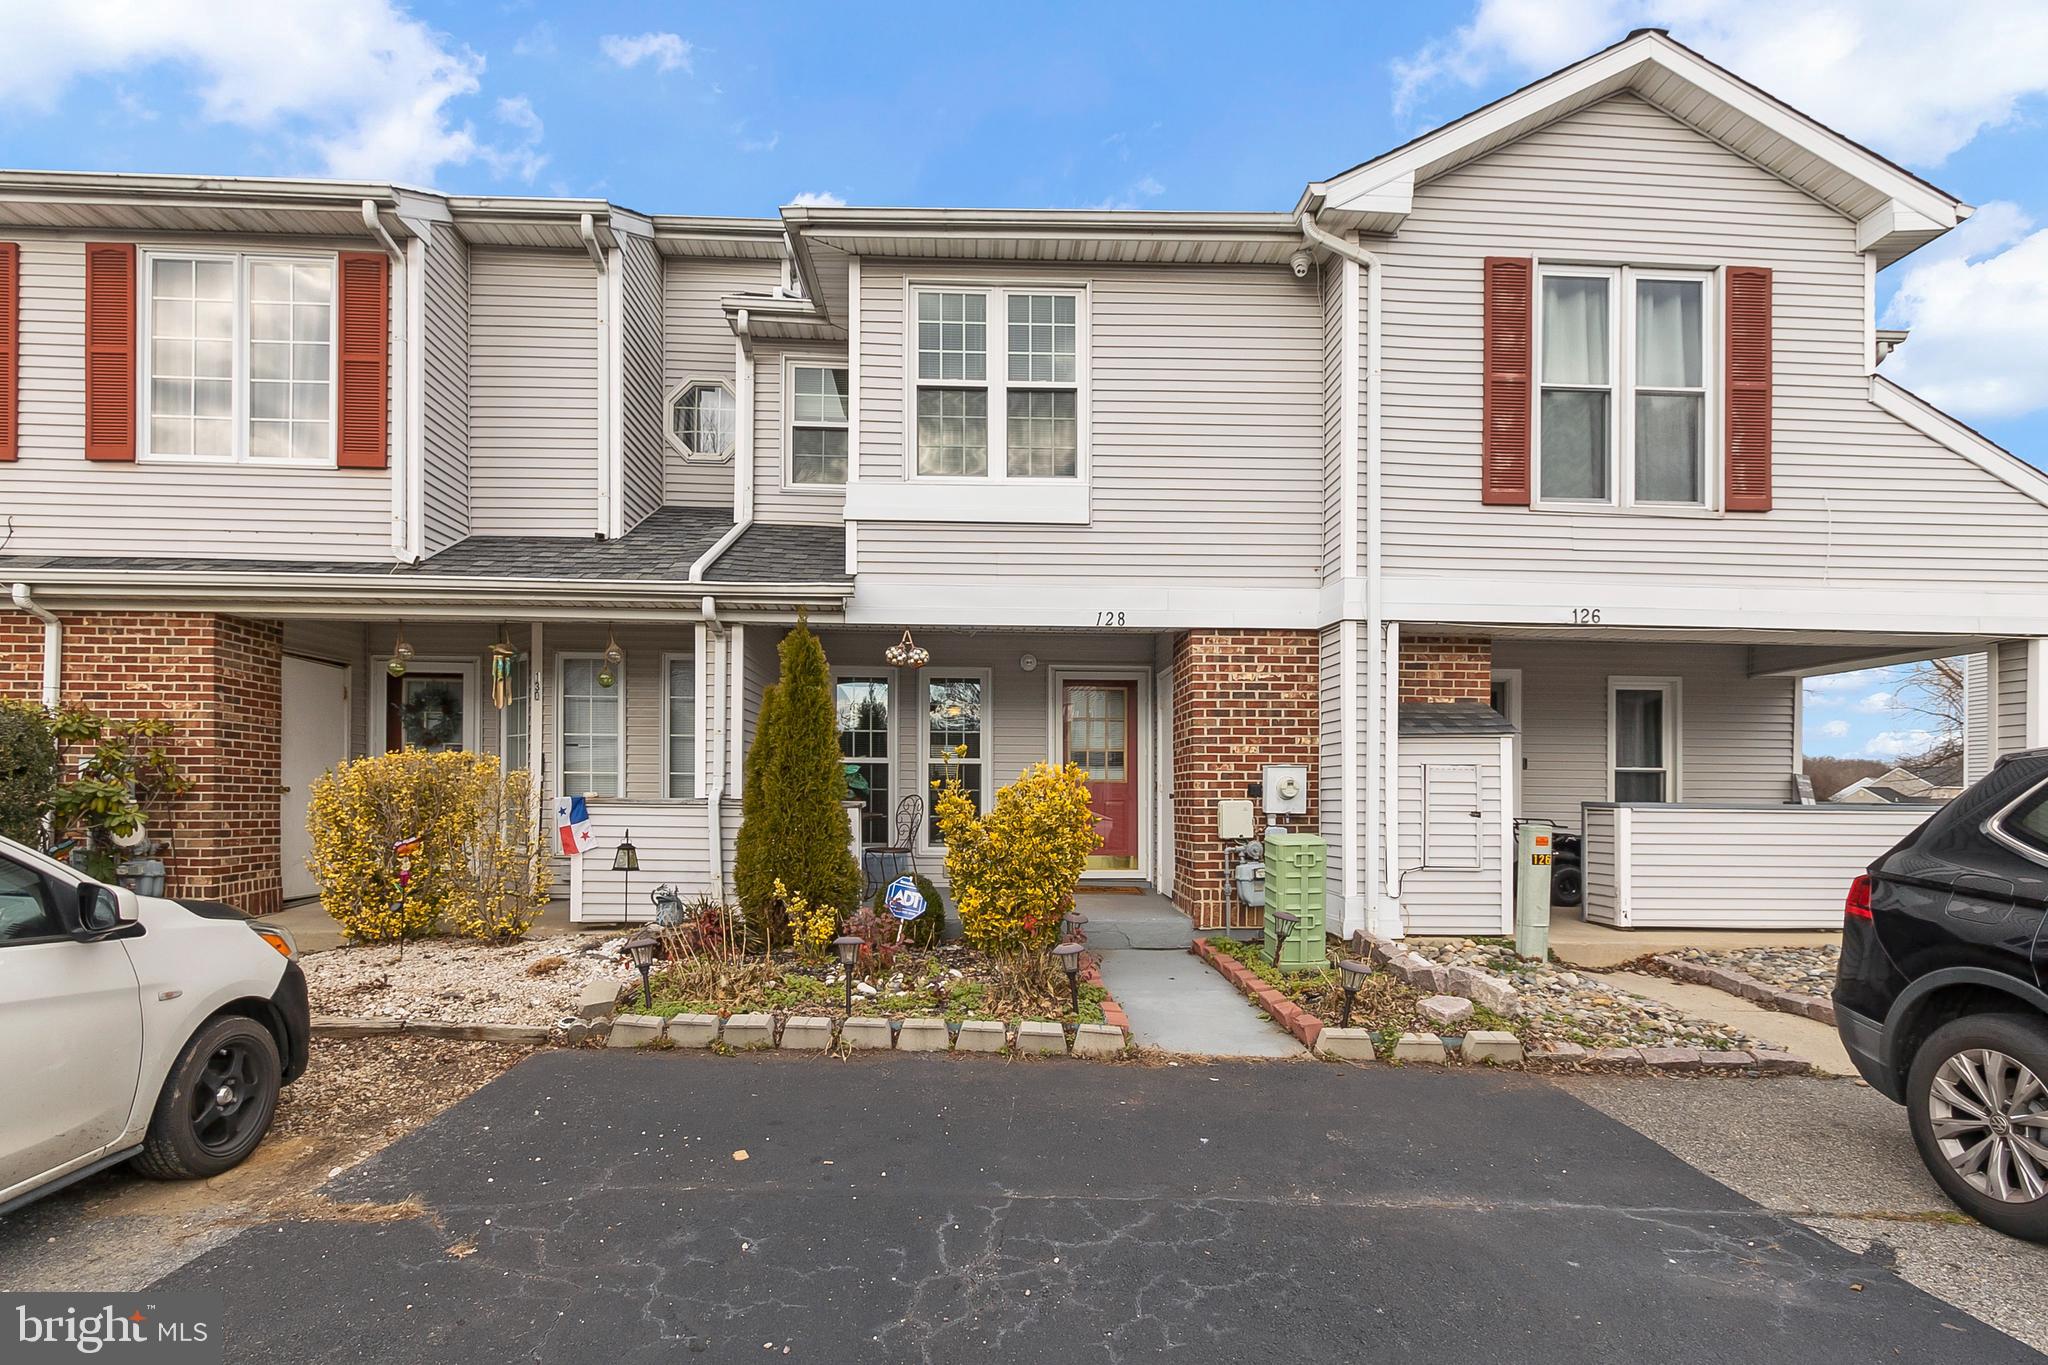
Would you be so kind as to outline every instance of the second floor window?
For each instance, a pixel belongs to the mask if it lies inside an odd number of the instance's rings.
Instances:
[[[920,477],[1072,480],[1080,475],[1083,454],[1084,362],[1081,343],[1083,296],[1075,291],[1015,289],[969,290],[917,289],[914,298],[916,357],[914,392],[915,470]],[[998,351],[990,364],[991,312]]]
[[[791,483],[800,486],[843,486],[848,478],[849,425],[848,370],[841,368],[793,363],[790,372],[791,409],[789,434]]]
[[[1708,401],[1711,358],[1707,275],[1583,267],[1547,267],[1542,271],[1538,325],[1538,501],[1705,507],[1708,500],[1711,410]]]
[[[242,255],[178,255],[147,253],[143,293],[145,455],[149,457],[331,464],[334,459],[334,268],[332,260]]]

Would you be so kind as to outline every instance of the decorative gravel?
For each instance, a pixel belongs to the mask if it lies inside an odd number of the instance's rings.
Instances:
[[[1665,956],[1741,972],[1772,986],[1825,999],[1831,992],[1836,976],[1840,953],[1839,944],[1813,947],[1760,947],[1733,949],[1710,949],[1690,948],[1667,952]]]
[[[1586,1048],[1667,1047],[1722,1050],[1755,1048],[1759,1043],[1739,1030],[1688,1015],[1680,1009],[1624,991],[1559,963],[1519,960],[1509,942],[1409,939],[1404,945],[1441,966],[1466,965],[1504,978],[1520,992],[1518,1016],[1525,1024],[1525,1036],[1533,1042],[1571,1042]]]
[[[313,1013],[459,1023],[554,1025],[573,1012],[585,982],[608,979],[622,985],[637,978],[620,956],[624,938],[558,938],[494,946],[458,939],[428,939],[408,943],[347,946],[302,957]],[[551,959],[561,963],[534,974],[530,969]]]

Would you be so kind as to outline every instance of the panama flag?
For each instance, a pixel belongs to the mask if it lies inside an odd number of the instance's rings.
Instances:
[[[556,803],[557,821],[561,851],[564,856],[576,856],[589,850],[595,841],[585,800],[581,795],[558,797]]]

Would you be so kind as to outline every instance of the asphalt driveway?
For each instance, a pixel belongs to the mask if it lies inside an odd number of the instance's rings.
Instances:
[[[1107,1065],[914,1056],[851,1059],[557,1052],[539,1054],[326,1189],[347,1216],[250,1228],[163,1281],[226,1291],[231,1360],[594,1360],[1035,1361],[1381,1359],[1998,1362],[2041,1359],[2016,1342],[1780,1213],[1762,1209],[1560,1087],[1533,1077],[1287,1063]]]

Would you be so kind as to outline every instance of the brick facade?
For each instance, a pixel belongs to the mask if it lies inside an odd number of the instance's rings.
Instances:
[[[1290,630],[1204,630],[1178,635],[1173,647],[1173,692],[1174,900],[1201,927],[1258,922],[1239,906],[1223,841],[1216,835],[1216,801],[1249,796],[1255,804],[1255,829],[1266,827],[1258,792],[1266,763],[1307,764],[1310,812],[1289,822],[1293,828],[1316,829],[1319,685],[1317,632]]]
[[[281,907],[280,787],[282,630],[278,623],[200,612],[59,613],[64,628],[61,699],[116,720],[165,716],[179,728],[171,750],[193,787],[150,825],[151,836],[167,842],[168,895],[223,900],[253,913],[268,913]],[[42,623],[20,612],[0,612],[0,695],[35,700],[42,692]]]
[[[1484,638],[1436,636],[1417,636],[1399,641],[1399,701],[1404,702],[1444,702],[1462,700],[1491,701],[1491,640]]]

